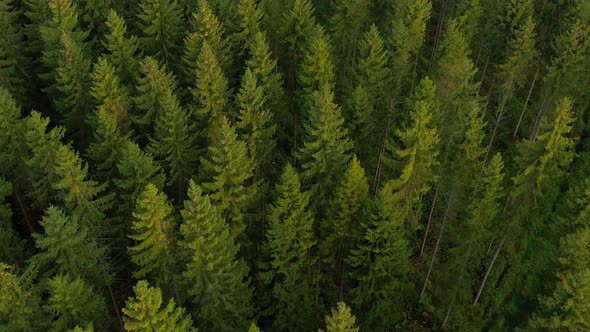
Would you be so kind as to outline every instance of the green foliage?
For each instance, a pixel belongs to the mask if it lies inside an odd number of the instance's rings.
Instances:
[[[100,0],[90,1],[74,0],[74,1],[79,12],[80,24],[81,28],[88,32],[90,37],[89,45],[98,51],[102,51],[100,45],[99,38],[105,34],[107,29],[106,22],[109,11],[109,8],[113,6],[113,0]]]
[[[333,92],[335,88],[335,75],[333,62],[331,52],[331,47],[323,28],[317,24],[310,36],[309,44],[306,46],[303,58],[298,73],[298,83],[297,92],[299,100],[299,106],[301,111],[307,111],[309,107],[313,104],[313,92],[323,89],[328,89]]]
[[[414,289],[406,281],[412,268],[410,259],[411,251],[408,235],[404,223],[407,214],[394,190],[395,184],[390,181],[385,184],[374,203],[369,216],[362,221],[362,238],[357,248],[352,250],[348,263],[352,266],[351,277],[356,282],[350,292],[352,303],[356,305],[358,312],[362,312],[363,319],[370,329],[381,330],[391,328],[402,321],[404,315],[405,307],[410,300]]]
[[[188,197],[181,212],[183,221],[180,230],[182,237],[180,244],[187,256],[188,260],[183,275],[184,283],[193,302],[199,309],[198,316],[203,322],[206,329],[222,330],[245,329],[253,312],[253,307],[251,301],[252,293],[247,279],[248,267],[245,262],[237,257],[239,247],[230,232],[228,225],[221,215],[221,211],[211,204],[209,196],[204,194],[200,187],[192,181],[189,186]]]
[[[0,263],[0,328],[5,331],[30,331],[44,328],[43,317],[41,311],[39,294],[36,293],[31,284],[34,272],[33,268],[20,275],[16,274],[12,267],[4,263]]]
[[[7,89],[0,87],[0,109],[3,109],[0,113],[0,174],[7,176],[14,173],[15,169],[19,163],[19,161],[22,157],[21,145],[22,145],[20,138],[21,134],[18,130],[22,128],[20,121],[21,115],[21,111]]]
[[[248,68],[243,76],[240,90],[237,99],[239,110],[238,120],[236,125],[239,135],[247,145],[250,158],[254,163],[254,173],[258,179],[268,172],[273,159],[276,144],[274,138],[276,130],[272,113],[268,110],[264,90],[258,83],[257,79],[254,73]]]
[[[248,147],[246,143],[238,139],[236,132],[225,117],[221,118],[220,130],[212,145],[209,146],[207,159],[202,162],[211,174],[210,181],[203,185],[220,210],[224,218],[229,223],[232,235],[235,237],[241,236],[246,228],[243,215],[253,194],[252,187],[247,186],[249,181],[253,176],[254,166],[252,159],[248,154]]]
[[[280,25],[280,33],[282,42],[286,49],[284,50],[289,60],[291,70],[295,70],[298,64],[302,63],[303,54],[300,50],[305,49],[310,45],[309,38],[312,36],[316,22],[315,22],[313,6],[309,0],[294,0],[290,9],[283,14],[282,21]]]
[[[135,206],[138,198],[148,184],[153,184],[159,192],[163,190],[165,181],[165,176],[159,165],[155,162],[150,154],[145,152],[136,144],[132,142],[127,142],[121,149],[121,155],[117,165],[117,171],[118,177],[113,180],[114,184],[118,188],[122,202],[119,204],[123,216],[127,218],[131,218],[131,213],[135,210]]]
[[[23,34],[18,21],[20,13],[15,8],[12,0],[2,0],[0,3],[0,31],[2,31],[2,37],[0,37],[0,67],[0,87],[8,90],[17,98],[24,103],[26,93],[24,83],[24,79],[27,75],[26,68],[28,60],[25,57],[24,51],[25,45],[23,41]]]
[[[113,65],[120,80],[125,84],[131,84],[136,81],[139,64],[138,60],[139,54],[138,48],[139,48],[137,37],[133,36],[128,36],[127,29],[125,22],[114,10],[110,10],[107,19],[106,24],[109,30],[104,39],[103,46],[108,51],[107,60]]]
[[[186,315],[184,309],[176,306],[174,300],[170,300],[166,306],[162,307],[163,302],[162,298],[162,294],[159,288],[150,287],[147,281],[141,279],[134,287],[134,291],[135,297],[127,299],[125,308],[122,310],[125,315],[123,318],[126,331],[174,331],[183,332],[196,331],[192,326],[192,321],[190,316]]]
[[[333,101],[334,95],[325,85],[321,90],[314,93],[314,102],[309,112],[309,116],[306,122],[304,143],[299,152],[303,173],[303,177],[306,184],[313,184],[317,191],[321,201],[326,202],[322,199],[335,187],[336,181],[343,173],[349,160],[352,144],[347,135],[347,131],[344,127],[344,121],[339,107]]]
[[[180,62],[180,43],[183,34],[182,23],[182,11],[179,4],[176,0],[142,0],[139,4],[140,8],[138,27],[142,31],[143,35],[140,41],[144,49],[148,55],[152,56],[167,67],[171,68]]]
[[[91,91],[92,96],[96,102],[98,112],[104,111],[117,122],[121,135],[126,135],[130,129],[130,119],[129,110],[131,106],[131,101],[125,88],[121,85],[116,73],[116,68],[111,64],[107,58],[101,57],[94,66],[94,71],[92,74],[93,85]]]
[[[96,176],[103,181],[110,181],[116,173],[116,166],[121,154],[121,150],[128,138],[121,135],[116,118],[105,110],[99,109],[94,120],[94,142],[89,145],[87,152],[88,158],[93,161],[96,171]]]
[[[87,227],[79,222],[78,218],[72,218],[68,216],[60,209],[52,206],[47,211],[41,223],[45,232],[44,234],[34,234],[37,248],[41,250],[32,260],[48,268],[48,274],[61,273],[68,274],[73,277],[79,277],[99,287],[107,286],[112,280],[103,259],[104,251],[89,234]]]
[[[166,113],[166,109],[171,106],[167,104],[174,100],[170,98],[176,88],[176,81],[171,73],[166,72],[165,66],[159,66],[157,62],[154,58],[148,57],[141,63],[140,71],[142,76],[138,79],[137,90],[138,94],[134,101],[137,110],[141,112],[134,119],[136,123],[146,126],[150,126],[154,124],[156,118],[162,114]]]
[[[326,316],[326,332],[359,332],[359,329],[356,324],[356,317],[351,313],[351,309],[343,302],[338,302],[337,307],[332,309],[330,316]]]
[[[58,275],[47,281],[47,286],[49,295],[48,304],[43,308],[48,313],[51,324],[49,331],[63,331],[80,324],[84,325],[91,324],[98,327],[106,327],[107,319],[107,310],[105,302],[101,296],[96,294],[94,289],[80,278],[74,278],[67,274],[63,275]]]
[[[316,244],[313,235],[313,219],[309,206],[310,193],[302,192],[299,177],[292,166],[287,165],[275,190],[275,200],[269,209],[268,218],[269,227],[266,234],[265,250],[270,260],[268,269],[258,277],[270,288],[273,301],[272,307],[266,309],[268,314],[274,314],[273,328],[292,331],[313,328],[317,321],[318,308],[314,302],[316,277],[317,271],[314,267],[316,260],[311,253]]]
[[[261,24],[263,13],[254,0],[240,0],[238,4],[238,13],[240,17],[240,29],[235,37],[240,45],[240,53],[242,56],[250,53],[256,43],[256,34],[262,31]]]
[[[23,261],[23,257],[26,252],[25,241],[22,240],[19,235],[14,229],[12,221],[13,213],[10,205],[7,201],[9,197],[13,194],[13,187],[11,183],[6,181],[2,178],[0,178],[0,261],[7,263],[16,264]]]

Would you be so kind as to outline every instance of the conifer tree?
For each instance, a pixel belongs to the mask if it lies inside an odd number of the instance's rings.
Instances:
[[[148,55],[152,56],[167,67],[172,68],[180,62],[180,43],[183,34],[182,23],[182,11],[179,4],[176,0],[142,0],[139,4],[140,8],[138,27],[142,31],[143,35],[140,41]]]
[[[26,254],[26,243],[14,229],[12,219],[13,215],[11,207],[7,200],[13,193],[13,185],[2,178],[0,178],[0,260],[6,263],[15,264],[23,262]]]
[[[113,196],[109,194],[100,196],[106,188],[106,183],[100,184],[96,181],[89,179],[88,172],[88,166],[70,146],[66,145],[60,145],[55,153],[55,166],[53,170],[56,176],[56,182],[52,184],[53,189],[57,191],[58,196],[72,216],[79,219],[81,223],[88,227],[93,235],[102,234],[109,231],[108,227],[104,221],[105,212],[110,206]]]
[[[85,31],[87,31],[90,37],[88,45],[94,52],[98,52],[102,51],[101,44],[99,39],[106,33],[107,28],[106,23],[109,10],[114,4],[112,0],[102,0],[88,1],[74,0],[79,14],[79,23],[81,28]]]
[[[36,207],[42,209],[46,209],[54,200],[55,193],[53,189],[54,184],[58,181],[59,177],[54,171],[57,163],[57,152],[60,146],[65,133],[64,127],[55,127],[48,130],[49,119],[41,117],[41,114],[37,112],[32,112],[30,116],[24,119],[24,134],[28,153],[24,160],[24,164],[28,167],[29,177],[32,187],[32,191],[28,194],[33,200]]]
[[[23,32],[28,41],[27,45],[25,47],[28,55],[34,55],[38,57],[37,59],[31,58],[32,64],[36,74],[38,73],[40,68],[37,68],[43,63],[40,58],[44,48],[44,42],[42,36],[41,27],[46,25],[45,23],[51,19],[51,11],[47,0],[22,0],[23,15],[27,20],[23,27]]]
[[[363,319],[368,328],[378,330],[390,328],[402,320],[405,306],[410,299],[413,292],[413,286],[409,285],[406,280],[411,268],[410,256],[411,252],[405,225],[406,212],[394,190],[395,184],[390,181],[385,184],[373,206],[371,215],[362,222],[363,235],[357,249],[352,250],[349,259],[349,263],[353,269],[350,276],[357,282],[350,292],[351,300],[356,306],[358,312],[363,312]]]
[[[87,150],[87,157],[94,163],[95,171],[95,176],[103,182],[110,182],[116,173],[116,166],[121,154],[121,150],[128,138],[127,136],[122,136],[116,118],[107,111],[103,109],[99,109],[94,120],[94,142],[90,144]]]
[[[262,31],[261,24],[263,13],[254,0],[240,0],[237,9],[240,19],[239,30],[235,37],[240,45],[240,55],[245,56],[251,51],[256,42],[256,34]]]
[[[56,83],[56,87],[59,93],[56,97],[55,102],[56,109],[61,113],[67,127],[75,130],[78,137],[84,137],[85,133],[85,122],[91,109],[93,104],[90,92],[91,85],[90,74],[90,63],[83,53],[82,45],[73,40],[69,34],[64,33],[61,40],[63,49],[60,53],[58,61]]]
[[[16,10],[12,0],[2,0],[0,3],[0,31],[2,31],[2,36],[0,40],[0,78],[0,86],[10,91],[15,97],[22,102],[28,102],[25,98],[26,93],[24,84],[27,73],[27,65],[28,59],[25,58],[25,45],[23,41],[23,35],[19,25],[19,18],[20,12]]]
[[[153,184],[159,192],[163,190],[166,178],[160,166],[155,162],[150,154],[143,151],[136,143],[128,141],[122,148],[120,158],[117,164],[117,172],[118,176],[113,181],[115,185],[119,190],[119,196],[122,202],[119,205],[124,216],[130,218],[132,213],[135,209],[135,206],[138,198],[145,188],[147,184]]]
[[[209,196],[204,194],[200,187],[191,181],[189,187],[188,198],[184,203],[184,208],[181,212],[183,221],[180,227],[182,238],[180,245],[186,254],[188,259],[183,276],[193,303],[199,308],[198,316],[202,321],[203,328],[217,330],[245,329],[253,312],[253,307],[251,301],[252,293],[247,279],[248,268],[244,260],[237,258],[239,248],[230,232],[228,225],[221,215],[221,211],[211,204]]]
[[[134,287],[134,291],[135,297],[127,299],[125,308],[122,309],[125,315],[123,319],[126,331],[166,331],[193,332],[197,331],[192,327],[192,321],[183,308],[177,306],[172,298],[164,308],[163,303],[162,294],[159,288],[150,287],[147,281],[141,279]]]
[[[22,144],[19,138],[23,134],[18,130],[23,130],[22,122],[26,121],[21,119],[21,109],[17,106],[16,102],[7,89],[0,87],[0,109],[3,109],[0,113],[0,174],[7,177],[13,174],[20,163],[19,159],[21,159],[23,155],[20,150],[22,150]]]
[[[196,12],[192,14],[191,24],[194,32],[189,33],[184,40],[184,53],[183,60],[185,67],[185,74],[189,82],[193,81],[195,76],[195,72],[199,66],[203,45],[206,41],[221,68],[221,72],[228,70],[232,60],[229,45],[226,40],[224,27],[215,14],[212,7],[207,0],[197,0]]]
[[[130,117],[129,112],[131,101],[125,88],[121,85],[116,73],[115,68],[105,57],[101,57],[95,65],[94,70],[92,75],[93,85],[91,90],[91,94],[96,103],[98,112],[103,111],[107,112],[111,117],[115,119],[118,124],[121,136],[129,133],[130,128]]]
[[[100,287],[110,284],[111,276],[103,261],[104,251],[89,234],[87,227],[79,222],[78,217],[71,218],[58,208],[52,206],[46,212],[41,224],[45,230],[45,234],[34,234],[37,248],[41,250],[32,260],[50,268],[49,275],[55,272],[68,274],[73,277],[80,277],[88,282]]]
[[[138,81],[137,90],[138,94],[134,101],[136,107],[141,113],[136,116],[135,121],[139,124],[145,126],[150,126],[154,124],[156,118],[162,114],[166,113],[165,110],[170,106],[165,103],[172,101],[166,96],[173,94],[176,89],[176,82],[172,74],[167,72],[165,66],[159,66],[157,62],[154,58],[146,57],[140,66],[141,75]]]
[[[49,296],[48,303],[44,308],[48,312],[51,323],[50,331],[63,331],[81,324],[84,325],[91,324],[100,328],[106,328],[108,320],[107,310],[104,299],[96,293],[94,289],[79,277],[73,277],[66,274],[64,275],[58,275],[48,280],[47,285]]]
[[[208,149],[207,159],[202,162],[205,168],[211,175],[209,181],[203,185],[222,214],[225,220],[229,223],[232,236],[240,238],[246,227],[243,215],[253,194],[253,187],[248,187],[249,180],[253,177],[254,165],[252,160],[248,153],[248,147],[246,143],[238,139],[237,134],[226,118],[221,117],[220,130],[213,144]]]
[[[132,261],[140,268],[134,274],[135,278],[139,279],[146,276],[151,276],[159,287],[167,286],[170,281],[171,267],[172,249],[171,232],[173,228],[173,220],[171,215],[173,211],[172,206],[167,202],[167,198],[164,193],[159,192],[155,185],[148,183],[140,196],[138,197],[133,215],[132,232],[129,236],[137,244],[128,248]]]
[[[293,79],[294,70],[301,62],[303,54],[301,50],[309,46],[309,39],[313,32],[316,22],[315,22],[313,6],[309,0],[294,0],[290,9],[283,15],[280,34],[283,42],[285,44],[287,56],[290,64],[290,77]]]
[[[335,91],[335,74],[331,51],[331,45],[329,44],[328,37],[323,29],[320,25],[316,25],[310,37],[309,43],[305,49],[305,51],[298,74],[298,83],[297,92],[299,101],[298,105],[303,115],[313,103],[313,92],[327,88],[331,91]]]
[[[155,157],[161,160],[168,174],[168,180],[167,185],[174,190],[179,203],[183,198],[187,187],[188,181],[192,175],[196,157],[193,150],[194,136],[193,129],[189,122],[189,118],[187,112],[181,107],[176,95],[169,91],[160,102],[163,108],[163,113],[159,114],[156,119],[154,131],[154,136],[150,141],[149,149]]]
[[[74,44],[82,50],[87,50],[84,43],[88,36],[87,32],[83,31],[78,28],[78,16],[76,12],[76,7],[71,0],[56,0],[52,1],[43,1],[43,4],[37,3],[35,5],[37,10],[36,15],[47,15],[46,20],[40,19],[38,23],[42,24],[39,29],[43,46],[41,60],[45,68],[42,78],[52,85],[57,76],[54,71],[59,65],[58,61],[64,48],[63,37],[65,34],[69,40],[71,40],[70,44]],[[42,6],[48,6],[50,11],[46,13]],[[83,59],[88,55],[85,53]]]
[[[293,167],[288,165],[285,169],[275,190],[276,194],[275,202],[270,207],[268,217],[269,227],[266,233],[267,237],[265,245],[265,249],[269,258],[269,270],[262,273],[259,278],[270,287],[273,303],[272,307],[267,309],[267,314],[274,314],[273,328],[285,330],[292,330],[311,329],[316,323],[317,307],[314,301],[316,272],[314,267],[316,259],[310,254],[315,244],[313,236],[313,223],[314,219],[309,208],[310,193],[301,191],[301,186],[298,175]]]
[[[336,181],[343,173],[349,160],[352,143],[347,136],[347,130],[343,127],[344,121],[340,109],[333,101],[334,94],[325,85],[321,90],[314,93],[314,103],[310,110],[305,129],[304,143],[299,152],[305,183],[314,184],[321,202],[324,202],[325,195],[335,188]]]
[[[417,227],[417,223],[420,210],[419,203],[421,195],[428,192],[433,184],[437,179],[435,168],[439,163],[437,157],[439,153],[437,146],[440,140],[434,121],[434,115],[437,109],[435,102],[435,88],[431,80],[425,77],[421,82],[416,94],[412,115],[412,125],[397,134],[405,147],[396,150],[394,155],[403,160],[404,164],[400,177],[393,182],[397,191],[395,195],[399,197],[401,206],[407,210],[407,215],[413,223],[413,227]]]
[[[247,145],[249,153],[250,159],[254,161],[254,174],[257,179],[262,178],[265,173],[267,173],[273,158],[275,147],[274,137],[276,129],[272,115],[267,107],[266,98],[263,90],[260,86],[254,73],[248,67],[242,79],[241,87],[237,99],[239,107],[238,121],[236,125],[240,136]]]
[[[4,263],[0,263],[0,295],[0,325],[0,329],[7,331],[29,331],[42,329],[46,328],[40,305],[41,300],[39,295],[33,288],[31,275],[34,269],[29,269],[20,275],[14,272],[14,268]]]
[[[338,302],[336,308],[331,309],[331,315],[326,317],[326,332],[358,332],[359,330],[356,324],[356,317],[351,313],[351,309],[343,302]]]
[[[117,75],[123,84],[134,84],[137,78],[139,63],[138,59],[139,55],[139,47],[137,37],[133,36],[128,36],[127,29],[124,19],[119,16],[114,10],[110,10],[107,19],[106,24],[109,30],[104,38],[103,45],[108,52],[107,58],[109,62],[115,67]]]
[[[348,255],[356,238],[355,234],[357,234],[360,228],[358,222],[360,220],[368,198],[368,181],[359,160],[355,156],[350,162],[345,173],[342,176],[339,184],[334,193],[333,197],[330,201],[326,219],[321,223],[321,237],[323,240],[320,245],[324,262],[334,275],[338,275],[343,279],[344,260]],[[342,279],[337,282],[342,284]]]

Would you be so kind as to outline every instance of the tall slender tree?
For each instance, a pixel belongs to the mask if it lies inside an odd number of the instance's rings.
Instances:
[[[182,23],[182,11],[179,4],[176,0],[143,0],[139,3],[140,11],[138,15],[138,28],[142,31],[143,37],[139,39],[147,54],[157,59],[160,63],[165,65],[169,68],[174,68],[180,61],[180,43],[183,34]]]

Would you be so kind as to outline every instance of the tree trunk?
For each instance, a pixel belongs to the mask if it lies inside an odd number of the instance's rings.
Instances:
[[[486,163],[494,141],[499,125],[504,113],[506,101],[506,98],[503,97],[500,107],[499,113],[489,142],[487,147],[485,156],[483,161],[483,165],[487,164]]]
[[[432,49],[431,57],[428,69],[428,74],[426,75],[430,76],[432,68],[434,65],[438,48],[440,36],[444,23],[446,7],[446,1],[442,0],[439,15],[435,37]]]
[[[501,250],[506,239],[507,234],[506,236],[505,234],[498,246],[491,262],[490,263],[486,272],[483,279],[477,294],[472,305],[472,307],[476,305],[480,297],[484,287],[486,283],[490,273],[494,265],[499,253]]]
[[[422,257],[427,239],[432,220],[433,212],[436,203],[438,192],[438,186],[437,186],[431,207],[428,220],[427,225],[423,239],[423,240],[419,256]]]
[[[513,132],[513,139],[516,138],[520,126],[524,115],[533,90],[538,76],[541,64],[541,58],[540,56],[537,65],[536,71],[535,73],[524,104],[523,108],[521,112],[517,123]]]

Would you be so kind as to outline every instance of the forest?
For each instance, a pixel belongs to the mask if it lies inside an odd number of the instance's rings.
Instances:
[[[590,331],[590,0],[0,0],[0,331],[331,331]]]

